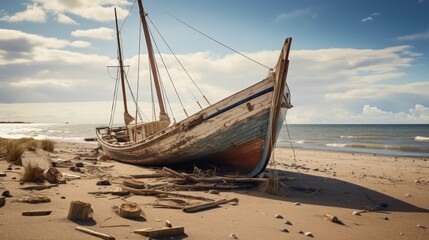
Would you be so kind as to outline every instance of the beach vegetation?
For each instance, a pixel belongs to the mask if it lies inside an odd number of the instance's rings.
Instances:
[[[15,140],[11,140],[7,141],[2,149],[6,161],[12,163],[19,165],[21,165],[21,158],[26,149],[25,148],[19,141]]]
[[[21,177],[20,181],[21,183],[30,182],[44,182],[43,171],[40,167],[29,164],[24,167],[24,172]]]
[[[39,147],[44,150],[47,151],[53,152],[52,151],[54,150],[55,146],[55,142],[51,140],[45,139],[43,140],[41,140],[37,143],[39,143]]]

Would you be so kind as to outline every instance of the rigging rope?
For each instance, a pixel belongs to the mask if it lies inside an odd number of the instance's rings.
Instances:
[[[257,64],[270,70],[271,68],[259,62],[240,52],[215,39],[207,34],[206,34],[190,25],[187,23],[176,17],[175,16],[152,1],[151,2],[152,4],[164,12],[171,17],[200,34],[206,37],[224,47],[240,55]]]
[[[173,51],[172,49],[166,41],[158,29],[152,21],[148,15],[147,17],[151,23],[153,27],[154,27],[158,34],[164,42],[170,51],[182,68],[194,85],[203,97],[207,102],[210,106],[211,104],[204,94],[202,92],[200,88],[198,87],[193,79],[183,65],[176,55]],[[199,106],[199,103],[198,104]]]
[[[114,111],[116,108],[117,96],[119,81],[119,71],[117,71],[117,76],[115,80],[116,80],[115,87],[114,91],[112,104],[111,108],[111,112],[109,124],[109,128],[112,127],[113,124],[115,111]]]
[[[156,42],[153,37],[152,33],[149,28],[149,32],[156,49],[157,49],[158,53],[163,64],[164,68],[166,71],[170,81],[171,85],[172,85],[178,99],[186,116],[189,117],[184,106],[182,101],[179,95],[175,85],[173,82],[170,74],[160,51]],[[152,21],[151,23],[153,24]],[[171,109],[171,106],[170,107]]]
[[[119,31],[123,29],[122,28],[124,25],[132,10],[135,5],[135,3],[138,1],[136,0],[135,0],[133,4],[129,10],[127,15],[124,20],[121,26]]]

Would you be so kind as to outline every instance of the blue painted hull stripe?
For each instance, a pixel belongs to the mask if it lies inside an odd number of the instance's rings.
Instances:
[[[207,116],[204,120],[207,120],[217,116],[240,105],[253,99],[265,94],[273,91],[274,87],[271,87],[266,89],[252,95],[235,103],[228,106],[212,114]]]

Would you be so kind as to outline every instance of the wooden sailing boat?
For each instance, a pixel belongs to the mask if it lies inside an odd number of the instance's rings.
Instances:
[[[268,163],[279,132],[283,124],[287,110],[292,107],[290,100],[290,92],[286,83],[286,79],[289,62],[288,57],[292,39],[288,37],[285,41],[275,68],[271,70],[265,79],[210,106],[179,122],[170,125],[170,120],[165,110],[163,99],[160,89],[157,70],[142,2],[138,0],[141,21],[147,45],[149,60],[156,90],[160,111],[159,121],[143,123],[136,123],[128,113],[126,102],[123,67],[120,43],[118,34],[119,63],[122,82],[122,91],[124,99],[125,121],[125,127],[101,127],[96,129],[98,142],[104,152],[113,159],[126,163],[150,166],[164,166],[179,163],[190,162],[196,165],[203,164],[208,164],[222,170],[252,177],[256,176],[264,171]]]

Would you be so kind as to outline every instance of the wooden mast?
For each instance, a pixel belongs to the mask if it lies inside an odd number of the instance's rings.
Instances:
[[[128,125],[133,119],[129,113],[128,112],[127,101],[126,96],[125,81],[123,63],[122,58],[122,54],[120,40],[118,24],[117,17],[116,8],[114,8],[115,16],[116,30],[118,50],[118,58],[120,71],[121,83],[122,91],[124,106],[124,120],[126,125]]]
[[[147,23],[145,18],[145,14],[142,2],[141,0],[138,0],[139,10],[141,20],[147,47],[150,64],[156,90],[157,97],[160,109],[160,119],[164,118],[164,119],[169,121],[167,113],[166,113],[160,87],[157,71],[155,63],[153,49],[149,32]]]

